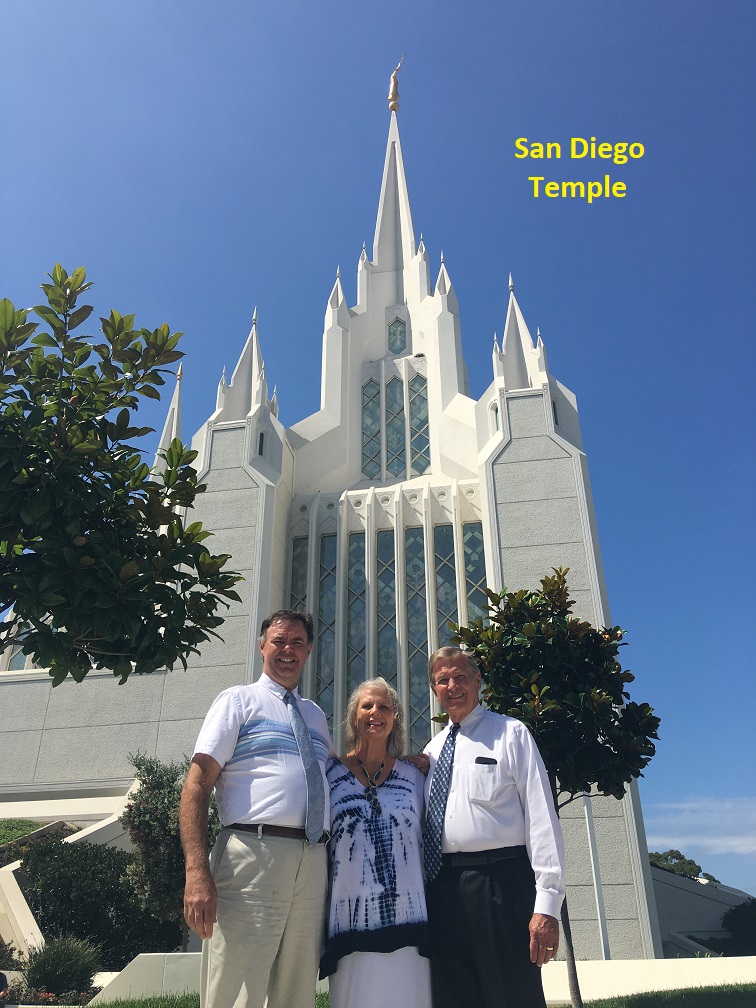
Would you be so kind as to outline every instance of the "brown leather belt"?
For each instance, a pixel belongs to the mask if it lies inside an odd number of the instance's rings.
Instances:
[[[224,827],[225,829],[241,831],[254,833],[260,837],[267,836],[275,836],[306,841],[306,836],[304,828],[300,828],[265,824],[234,823]],[[316,843],[327,844],[331,836],[328,832],[324,832]]]

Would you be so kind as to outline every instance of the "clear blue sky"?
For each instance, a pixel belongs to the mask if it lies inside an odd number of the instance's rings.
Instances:
[[[98,315],[112,307],[185,332],[184,435],[188,440],[211,412],[222,367],[233,368],[257,304],[268,382],[278,386],[283,423],[290,424],[318,409],[322,318],[338,263],[350,303],[362,241],[371,248],[388,123],[387,79],[402,52],[400,127],[415,225],[437,264],[442,250],[460,301],[464,350],[475,397],[490,383],[492,334],[504,324],[509,270],[529,326],[543,332],[552,373],[578,395],[614,621],[628,629],[627,664],[637,675],[632,698],[652,702],[662,719],[661,743],[641,788],[650,848],[678,847],[724,881],[756,894],[756,785],[754,781],[753,500],[754,145],[751,92],[756,10],[749,0],[511,0],[507,3],[408,0],[392,5],[336,1],[259,3],[255,0],[68,0],[1,0],[0,294],[23,306],[38,302],[37,286],[55,262],[88,268]],[[646,155],[623,166],[607,161],[514,159],[514,138],[567,143],[572,136],[643,143]],[[628,186],[625,199],[533,199],[529,174],[557,180],[600,179],[606,174]],[[143,412],[144,421],[162,426],[161,407]]]

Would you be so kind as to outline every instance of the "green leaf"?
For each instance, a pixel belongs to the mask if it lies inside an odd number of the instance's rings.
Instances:
[[[75,310],[69,317],[69,330],[72,330],[76,328],[86,320],[93,311],[93,307],[85,305]]]

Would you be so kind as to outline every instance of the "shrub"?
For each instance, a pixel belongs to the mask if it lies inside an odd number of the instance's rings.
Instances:
[[[0,970],[16,970],[21,969],[23,965],[23,961],[20,957],[18,950],[11,944],[7,942],[0,936]]]
[[[6,1003],[10,1005],[65,1005],[69,1006],[86,1005],[100,992],[101,988],[97,987],[89,987],[82,991],[67,991],[58,995],[50,991],[28,987],[21,981],[15,981],[9,987],[10,993]]]
[[[141,907],[158,919],[173,922],[183,928],[182,951],[186,950],[188,931],[184,923],[183,896],[185,881],[185,865],[179,832],[178,813],[181,790],[189,765],[189,758],[165,762],[138,753],[129,757],[140,784],[121,817],[122,824],[127,828],[134,850],[126,873]],[[211,799],[208,828],[208,843],[212,847],[220,827],[215,801]]]
[[[65,934],[98,944],[102,950],[103,967],[112,970],[121,969],[139,953],[172,951],[180,944],[180,926],[159,921],[142,910],[130,885],[123,879],[131,856],[125,851],[87,843],[64,844],[57,838],[43,838],[31,847],[24,858],[19,881],[46,941]]]
[[[101,949],[89,941],[68,935],[61,935],[46,941],[45,945],[30,949],[23,972],[27,987],[34,989],[40,989],[59,995],[69,991],[82,991],[91,987],[93,976],[100,968],[102,958]]]

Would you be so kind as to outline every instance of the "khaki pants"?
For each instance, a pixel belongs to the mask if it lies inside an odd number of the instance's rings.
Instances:
[[[323,937],[327,876],[325,845],[279,837],[260,838],[252,833],[222,830],[212,852],[211,866],[218,892],[217,920],[211,938],[203,942],[201,988],[201,1008],[263,1008],[267,1000],[267,1008],[312,1008]]]

